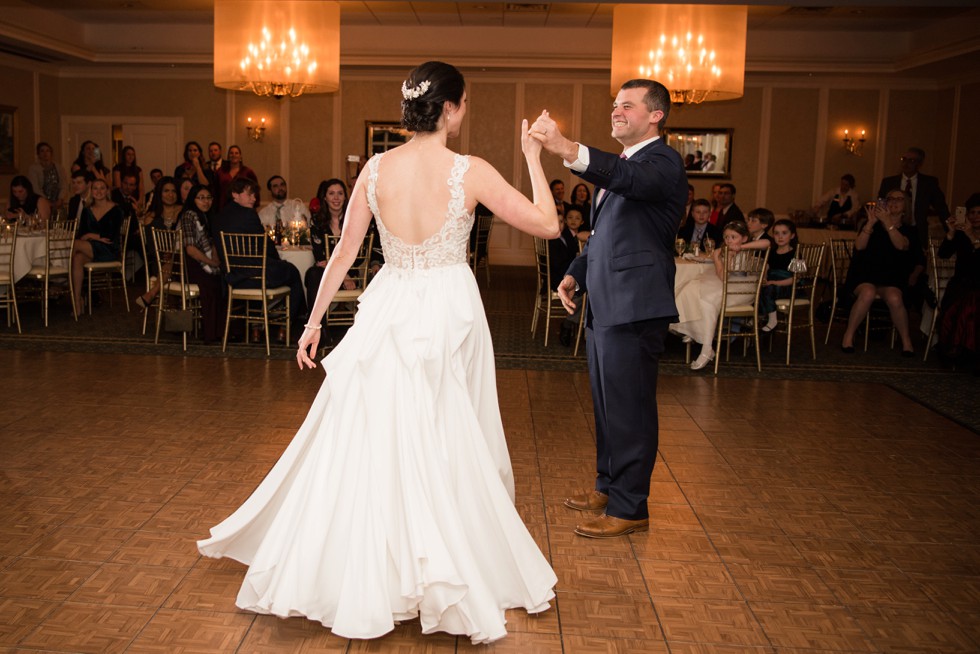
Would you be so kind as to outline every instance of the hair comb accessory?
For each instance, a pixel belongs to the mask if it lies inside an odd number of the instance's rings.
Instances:
[[[430,87],[430,83],[428,80],[424,80],[416,86],[412,88],[407,87],[406,81],[402,83],[401,89],[402,95],[405,100],[413,100],[418,98],[425,94]]]

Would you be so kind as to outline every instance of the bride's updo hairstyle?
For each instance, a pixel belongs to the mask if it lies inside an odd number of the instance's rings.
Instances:
[[[422,63],[412,71],[401,87],[402,97],[402,126],[408,130],[422,133],[435,131],[446,101],[459,105],[465,89],[465,82],[461,73],[452,65],[436,61]]]

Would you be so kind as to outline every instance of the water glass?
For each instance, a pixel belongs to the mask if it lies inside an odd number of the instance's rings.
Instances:
[[[675,251],[677,256],[681,256],[684,252],[687,244],[685,240],[680,238],[675,241]]]

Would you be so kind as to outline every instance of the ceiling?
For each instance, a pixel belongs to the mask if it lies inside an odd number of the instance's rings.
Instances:
[[[805,3],[756,2],[748,8],[747,70],[758,72],[836,74],[849,72],[957,79],[980,75],[980,11],[975,0],[941,0],[943,6],[926,6],[927,0],[828,4],[811,0]],[[551,49],[540,67],[607,68],[614,2],[410,2],[341,0],[342,64],[346,66],[378,66],[420,56],[461,57],[475,65],[504,69],[533,67],[544,48]],[[212,53],[213,0],[5,0],[0,20],[0,54],[58,68],[151,65],[202,69],[210,66]],[[560,43],[571,41],[578,56],[563,65]],[[537,37],[538,29],[547,29],[556,41]],[[494,42],[506,44],[494,52]],[[736,3],[713,0],[714,5]]]

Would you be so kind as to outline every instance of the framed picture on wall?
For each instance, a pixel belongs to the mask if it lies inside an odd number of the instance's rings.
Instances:
[[[9,174],[17,172],[15,139],[16,131],[16,107],[0,105],[0,173],[5,173]]]
[[[705,177],[727,179],[731,178],[731,165],[733,129],[729,128],[668,128],[666,137],[668,145],[674,148],[684,159],[688,177]]]
[[[381,153],[405,143],[410,139],[414,133],[405,129],[397,122],[380,122],[366,121],[366,156],[369,160],[374,154]]]

